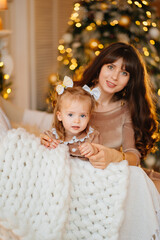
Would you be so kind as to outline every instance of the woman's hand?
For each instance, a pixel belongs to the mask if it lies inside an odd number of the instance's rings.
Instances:
[[[51,133],[53,132],[47,131],[45,132],[41,134],[40,133],[41,144],[48,148],[52,148],[53,149],[57,147],[60,142],[60,141],[55,139],[53,134]]]
[[[94,166],[93,167],[100,169],[104,169],[112,162],[119,162],[123,160],[123,156],[122,153],[114,149],[108,148],[103,146],[99,144],[92,143],[92,145],[93,145],[98,149],[98,153],[97,154],[90,157],[89,158],[90,163]]]

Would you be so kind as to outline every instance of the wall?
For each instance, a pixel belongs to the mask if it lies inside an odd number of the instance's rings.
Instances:
[[[46,93],[48,92],[48,76],[52,73],[56,71],[57,63],[57,51],[58,41],[66,30],[67,26],[67,19],[69,19],[73,6],[73,0],[31,0],[8,0],[8,10],[0,14],[4,21],[4,29],[12,29],[12,33],[9,37],[10,44],[9,49],[13,59],[14,63],[13,84],[12,88],[13,92],[11,99],[16,104],[21,107],[44,110],[45,106]]]

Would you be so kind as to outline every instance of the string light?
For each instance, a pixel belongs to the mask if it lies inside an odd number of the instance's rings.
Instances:
[[[145,5],[149,5],[150,4],[146,1],[144,0],[141,2]]]
[[[154,40],[150,40],[150,43],[153,45],[155,45],[155,41]]]
[[[158,89],[158,92],[157,92],[160,97],[160,89]]]
[[[60,51],[64,49],[64,45],[59,45],[58,48],[59,52]]]
[[[149,56],[149,53],[147,48],[145,47],[143,47],[143,51],[145,56]]]
[[[8,88],[6,92],[9,94],[10,94],[12,90],[10,89],[12,88]]]
[[[81,28],[81,23],[76,23],[75,26],[79,28],[80,26]]]
[[[75,3],[74,8],[75,11],[78,11],[80,7],[80,4],[79,3]]]
[[[140,26],[139,25],[141,24],[140,21],[136,20],[138,21],[135,21],[136,25]]]
[[[0,67],[3,67],[4,65],[4,63],[2,62],[0,62]]]
[[[63,59],[63,57],[62,56],[58,56],[57,59],[58,61],[62,61]]]
[[[153,27],[156,27],[157,25],[154,21],[152,24]]]
[[[5,80],[7,80],[11,77],[7,74],[3,74],[5,75],[3,76]]]
[[[146,11],[146,14],[148,18],[151,18],[151,12],[150,11]]]
[[[147,27],[143,27],[143,29],[146,33],[148,30],[148,28]]]
[[[63,61],[64,65],[68,65],[69,64],[69,60],[67,59],[66,59]]]
[[[133,3],[132,0],[128,0],[128,2],[127,0],[128,4],[132,4]]]
[[[100,53],[100,51],[95,51],[95,55],[98,56]]]

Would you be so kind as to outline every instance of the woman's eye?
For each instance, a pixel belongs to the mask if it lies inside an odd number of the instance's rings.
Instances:
[[[128,74],[125,70],[124,72],[123,70],[122,75],[127,76],[128,76]]]
[[[109,70],[110,69],[113,69],[113,66],[112,65],[108,65]]]
[[[71,113],[69,113],[68,116],[71,117],[74,115]]]
[[[86,115],[82,114],[81,116],[82,118],[86,117]]]

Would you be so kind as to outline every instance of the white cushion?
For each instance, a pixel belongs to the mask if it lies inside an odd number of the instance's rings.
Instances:
[[[48,130],[52,128],[53,116],[53,114],[52,113],[48,113],[43,111],[33,110],[25,109],[23,117],[23,124],[27,124],[38,127],[38,128],[40,132],[45,132],[43,131]]]
[[[2,129],[7,131],[7,130],[11,129],[11,125],[9,120],[6,115],[2,109],[1,107],[0,109],[0,130],[2,130]]]

